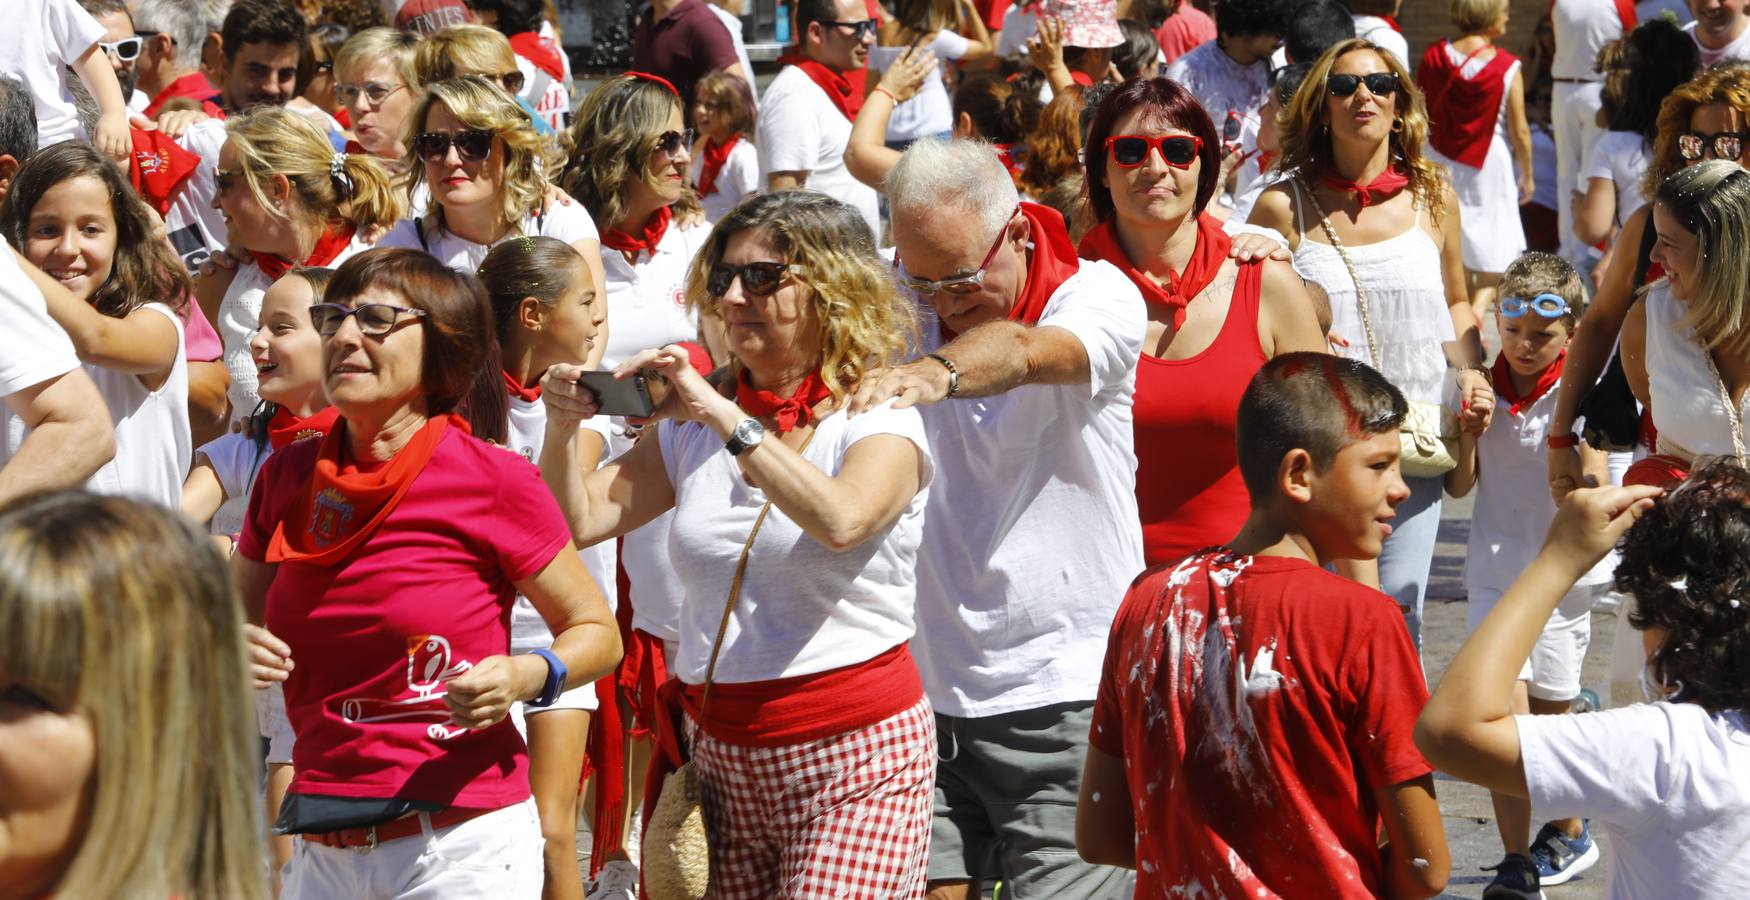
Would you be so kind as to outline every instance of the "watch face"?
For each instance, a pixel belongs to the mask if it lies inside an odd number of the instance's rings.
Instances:
[[[739,423],[734,432],[735,439],[740,443],[750,445],[756,443],[762,439],[764,434],[764,429],[757,421],[749,419]]]

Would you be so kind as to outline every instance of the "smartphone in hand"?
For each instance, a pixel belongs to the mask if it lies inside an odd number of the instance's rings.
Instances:
[[[648,417],[655,413],[656,405],[651,394],[648,375],[642,372],[624,379],[616,378],[613,372],[608,370],[582,372],[578,377],[576,383],[594,394],[600,414],[613,416],[636,417]]]

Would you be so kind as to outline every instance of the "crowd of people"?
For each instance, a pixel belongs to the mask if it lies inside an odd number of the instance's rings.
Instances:
[[[14,0],[0,58],[0,898],[817,898],[1434,897],[1451,877],[1436,771],[1489,790],[1502,846],[1485,898],[1536,898],[1607,860],[1612,898],[1731,896],[1750,875],[1750,458],[1743,417],[1750,359],[1750,12],[1727,0],[1554,0],[1523,57],[1509,50],[1507,0],[1451,0],[1449,36],[1413,52],[1385,0],[794,0],[785,56],[757,70],[742,39],[743,0],[654,0],[634,11],[631,69],[575,74],[549,0]],[[1429,691],[1424,614],[1444,498],[1475,495],[1464,566],[1468,638]],[[1608,680],[1592,691],[1583,676],[1595,612],[1615,613]]]

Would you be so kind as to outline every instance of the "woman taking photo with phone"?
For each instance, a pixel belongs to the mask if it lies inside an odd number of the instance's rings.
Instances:
[[[1428,125],[1422,97],[1398,58],[1367,41],[1352,39],[1329,48],[1311,67],[1282,117],[1283,153],[1277,167],[1293,176],[1264,191],[1249,218],[1250,224],[1271,227],[1287,236],[1296,270],[1327,292],[1332,312],[1331,341],[1340,354],[1375,366],[1427,416],[1429,439],[1457,430],[1446,426],[1455,368],[1460,400],[1493,395],[1482,362],[1480,334],[1465,285],[1457,200],[1437,166],[1422,156]],[[1438,529],[1443,482],[1437,473],[1405,478],[1412,496],[1399,507],[1375,573],[1367,563],[1352,566],[1350,574],[1392,596],[1404,610],[1412,639],[1419,649],[1422,610]]]
[[[873,366],[890,365],[910,343],[915,326],[863,219],[854,208],[814,192],[783,191],[748,200],[718,225],[689,275],[688,306],[727,322],[732,390],[709,383],[676,345],[644,351],[619,366],[623,377],[651,367],[670,385],[659,425],[629,452],[593,473],[582,473],[558,441],[596,411],[593,393],[574,384],[576,369],[556,365],[542,382],[550,428],[542,465],[580,544],[608,539],[674,510],[673,563],[684,591],[673,670],[682,683],[707,828],[713,838],[711,885],[736,896],[829,895],[842,890],[882,897],[920,896],[924,888],[935,768],[935,722],[907,644],[914,631],[915,563],[932,464],[919,413],[887,404],[852,418],[835,407]],[[880,830],[859,824],[872,816],[885,824]]]

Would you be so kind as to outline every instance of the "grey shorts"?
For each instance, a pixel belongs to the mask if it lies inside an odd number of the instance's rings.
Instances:
[[[1074,847],[1076,807],[1092,712],[1092,702],[1061,704],[989,717],[961,718],[936,714],[939,754],[928,877],[933,881],[1004,881],[1004,899],[1102,900],[1124,896],[1130,875],[1122,870],[1084,863]]]

